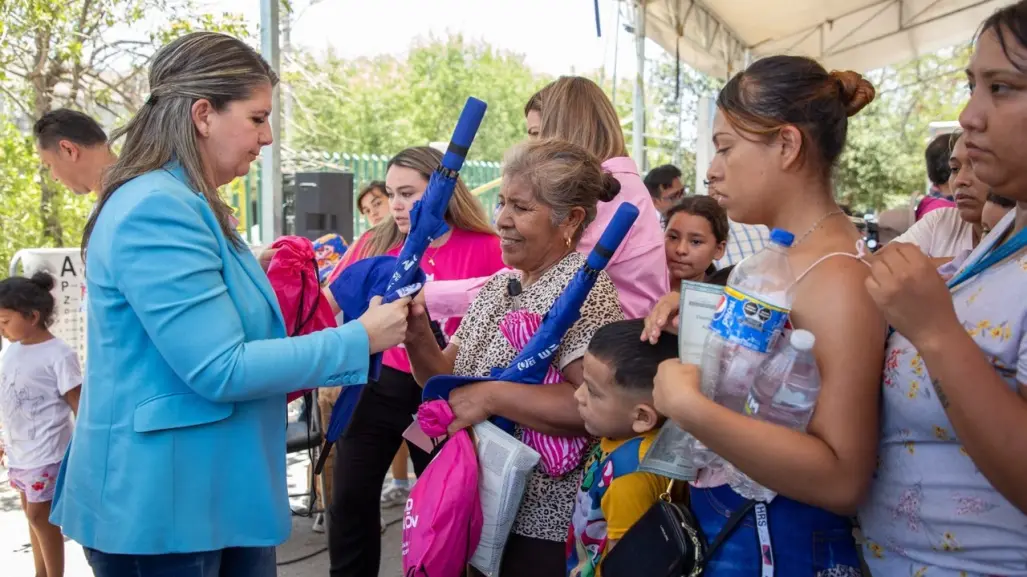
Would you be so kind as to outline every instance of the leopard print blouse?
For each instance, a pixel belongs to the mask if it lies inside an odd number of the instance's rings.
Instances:
[[[525,288],[515,300],[509,296],[507,289],[510,280],[522,276],[519,272],[497,274],[481,288],[452,340],[459,346],[453,374],[463,376],[488,376],[493,367],[507,367],[517,354],[498,328],[507,312],[516,307],[541,315],[548,311],[585,261],[585,256],[574,251],[549,269],[533,284]],[[512,531],[518,535],[551,541],[565,541],[582,472],[580,463],[578,468],[563,477],[554,479],[536,470],[529,482]],[[583,357],[592,337],[600,327],[624,318],[615,287],[606,273],[602,272],[581,309],[581,317],[566,333],[555,358],[555,366],[560,369]]]

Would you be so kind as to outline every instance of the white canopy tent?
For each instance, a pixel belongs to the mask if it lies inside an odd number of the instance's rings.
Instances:
[[[709,75],[727,77],[744,67],[747,58],[786,53],[813,57],[829,69],[849,69],[861,72],[908,60],[969,39],[982,20],[1002,6],[1010,4],[1010,0],[785,0],[754,2],[749,0],[644,0],[647,10],[645,34],[687,64]]]
[[[759,57],[775,54],[797,54],[815,58],[827,68],[866,71],[906,61],[970,39],[981,22],[1000,7],[1010,4],[1012,0],[782,0],[755,2],[748,0],[624,0],[635,7],[636,34],[644,34],[683,62],[708,75],[728,78]],[[711,132],[715,108],[710,97],[700,101],[695,190],[701,191],[705,170],[712,157]],[[641,78],[640,72],[636,89],[636,106],[641,106]],[[634,142],[641,143],[644,126],[636,125]],[[636,144],[635,157],[642,158],[642,148]],[[644,66],[644,53],[638,53],[639,66]],[[645,5],[644,12],[636,8]]]

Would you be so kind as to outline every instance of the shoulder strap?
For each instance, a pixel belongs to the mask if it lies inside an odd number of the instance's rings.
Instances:
[[[603,460],[603,466],[608,461],[613,462],[613,479],[636,472],[640,464],[640,453],[643,437],[636,437],[620,445]]]
[[[792,286],[796,285],[800,282],[815,268],[823,262],[833,257],[842,256],[852,258],[864,263],[869,267],[870,265],[864,260],[866,256],[866,250],[864,240],[859,240],[856,244],[856,253],[838,252],[827,254],[816,261],[800,274],[797,277]]]
[[[755,506],[758,501],[749,499],[732,513],[721,530],[707,548],[705,555],[702,561],[704,567],[716,552],[731,535],[741,522]]]
[[[639,454],[641,447],[642,437],[636,437],[624,443],[615,449],[608,455],[599,461],[595,473],[597,477],[592,486],[591,492],[595,500],[601,500],[609,488],[609,484],[601,486],[599,482],[608,463],[613,466],[613,474],[610,480],[610,485],[615,479],[636,472],[640,464]]]

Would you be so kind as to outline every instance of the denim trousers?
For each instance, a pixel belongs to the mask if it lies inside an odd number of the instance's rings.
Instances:
[[[95,577],[277,577],[276,549],[272,547],[241,547],[202,552],[146,555],[112,554],[88,548],[84,549],[86,557]]]
[[[703,577],[751,577],[769,574],[762,569],[769,558],[775,577],[860,577],[861,565],[850,519],[778,495],[766,507],[766,524],[769,535],[769,550],[760,542],[756,513],[751,510],[710,559]],[[747,501],[726,485],[714,488],[690,488],[691,508],[707,539],[712,543],[733,512]]]

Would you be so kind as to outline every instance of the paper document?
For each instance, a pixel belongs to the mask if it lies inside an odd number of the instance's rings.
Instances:
[[[477,452],[480,472],[479,479],[479,490],[484,522],[478,547],[469,563],[488,577],[498,577],[504,548],[519,510],[527,483],[540,459],[540,454],[490,422],[486,421],[473,427],[473,435]]]
[[[682,281],[678,334],[679,340],[679,358],[684,363],[700,365],[704,345],[709,332],[709,325],[723,297],[723,286],[686,281]]]

